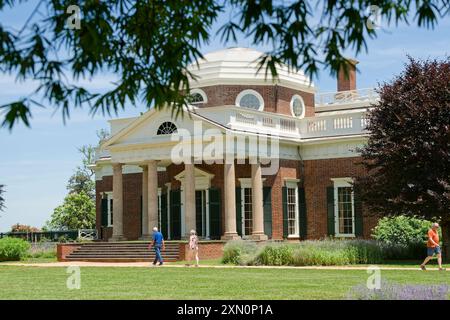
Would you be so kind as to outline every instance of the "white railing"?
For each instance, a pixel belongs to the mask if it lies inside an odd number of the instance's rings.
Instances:
[[[365,112],[357,112],[344,115],[320,116],[309,118],[301,119],[300,130],[301,138],[312,138],[329,137],[347,135],[366,134],[366,129],[367,121]]]
[[[365,134],[368,121],[366,117],[366,112],[362,111],[326,116],[318,116],[301,119],[290,119],[286,117],[275,114],[273,116],[265,114],[259,114],[251,112],[247,112],[239,110],[231,118],[230,125],[234,128],[249,131],[269,133],[273,135],[287,135],[300,138],[314,138],[361,134]]]
[[[97,238],[97,230],[95,229],[79,229],[78,232],[78,240],[96,240]]]
[[[326,106],[342,104],[348,104],[366,102],[374,102],[378,99],[378,95],[373,88],[367,88],[363,89],[353,90],[337,92],[321,93],[316,96],[316,106]]]
[[[280,117],[276,115],[272,116],[265,114],[261,114],[251,113],[238,110],[240,111],[235,111],[234,116],[231,121],[231,125],[236,128],[247,130],[251,130],[252,128],[256,131],[263,129],[270,130],[271,133],[275,133],[276,130],[280,133],[291,133],[295,134],[298,133],[298,120],[294,119],[289,119],[286,117]]]

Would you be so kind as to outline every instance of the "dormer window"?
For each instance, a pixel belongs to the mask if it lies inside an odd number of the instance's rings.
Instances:
[[[195,105],[202,104],[207,102],[207,97],[204,91],[199,89],[192,89],[188,98],[188,102],[193,105]]]
[[[239,94],[236,99],[236,105],[240,107],[256,110],[261,111],[264,109],[264,101],[262,97],[257,91],[253,90],[245,90],[240,93]]]
[[[294,95],[291,100],[290,107],[291,105],[291,112],[293,116],[299,118],[303,118],[305,114],[305,105],[303,100],[301,96],[297,95]]]
[[[177,132],[177,128],[175,124],[171,122],[163,122],[159,127],[157,131],[157,135],[165,135],[175,133]]]

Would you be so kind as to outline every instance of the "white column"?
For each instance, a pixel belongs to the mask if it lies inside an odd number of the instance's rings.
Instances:
[[[188,238],[191,229],[196,229],[195,201],[195,174],[194,169],[195,167],[192,161],[191,163],[185,163],[185,170],[184,193],[184,197],[185,195],[184,204],[185,228],[185,237]]]
[[[225,222],[225,230],[224,235],[220,238],[224,240],[229,240],[241,238],[237,235],[236,215],[235,178],[235,168],[234,161],[231,163],[224,163],[224,190]]]
[[[266,240],[269,238],[264,233],[264,227],[263,204],[263,189],[261,171],[261,166],[259,162],[255,164],[251,164],[251,172],[252,194],[252,216],[253,228],[251,238],[255,240]]]
[[[122,164],[116,163],[113,166],[113,233],[112,237],[109,241],[121,241],[126,240],[123,234],[123,189],[122,168]]]
[[[157,162],[154,160],[148,162],[148,219],[149,229],[150,233],[153,227],[158,227],[158,185],[157,166]]]

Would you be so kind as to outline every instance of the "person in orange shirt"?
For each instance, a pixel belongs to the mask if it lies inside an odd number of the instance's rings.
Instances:
[[[440,271],[445,270],[442,266],[442,258],[441,251],[439,243],[439,233],[438,235],[439,224],[437,223],[433,223],[431,228],[428,232],[427,251],[427,256],[424,261],[420,266],[422,270],[426,270],[425,265],[432,259],[434,254],[436,254],[438,262],[439,268]]]

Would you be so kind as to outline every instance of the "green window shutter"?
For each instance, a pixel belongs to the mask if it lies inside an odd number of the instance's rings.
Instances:
[[[241,197],[241,188],[237,186],[235,194],[236,206],[236,229],[239,236],[242,236],[242,216]]]
[[[140,199],[140,215],[141,231],[141,236],[143,233],[143,226],[144,228],[143,223],[143,197],[141,194]]]
[[[330,186],[332,187],[327,187],[327,217],[328,235],[332,237],[335,233],[335,222],[334,193],[334,187]]]
[[[196,226],[195,228],[198,236],[201,237],[205,236],[203,233],[202,226],[203,218],[202,213],[203,215],[202,208],[203,205],[202,202],[204,200],[203,195],[204,190],[198,190],[196,191],[195,192],[195,208],[196,222]]]
[[[271,196],[271,192],[272,188],[270,187],[263,187],[263,202],[264,222],[264,233],[270,238],[272,238],[272,215]]]
[[[165,239],[167,238],[168,232],[168,227],[167,216],[168,218],[167,209],[167,194],[161,194],[161,231],[163,234]]]
[[[108,225],[108,199],[103,198],[102,200],[101,198],[101,226],[103,227],[107,227]]]
[[[171,238],[174,239],[180,239],[181,237],[181,194],[180,190],[174,190],[170,192],[170,223],[172,232],[171,233]]]
[[[221,235],[221,190],[217,188],[209,188],[209,210],[210,220],[209,218],[210,226],[210,239],[220,239]]]
[[[354,197],[353,195],[354,201],[354,206],[355,226],[355,236],[358,237],[363,237],[363,222],[362,203],[359,189],[355,187],[354,190]]]
[[[287,187],[282,187],[282,198],[283,216],[283,237],[286,238],[288,237],[288,217],[287,198]]]
[[[299,187],[298,190],[298,194],[299,204],[298,202],[299,208],[299,228],[300,238],[302,239],[306,239],[307,233],[307,211],[306,207],[305,190],[303,187]]]

